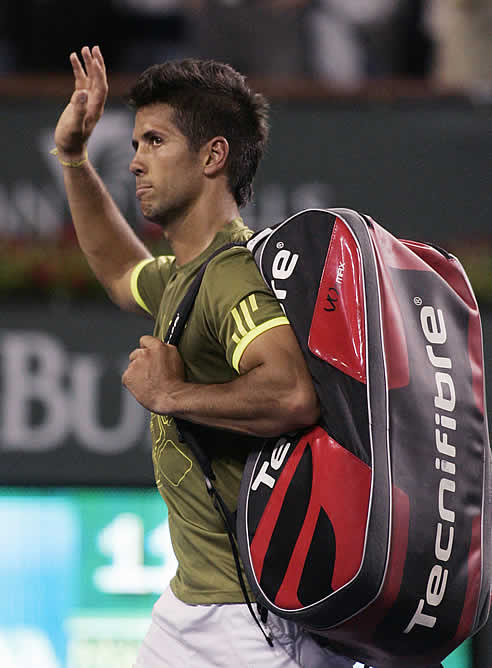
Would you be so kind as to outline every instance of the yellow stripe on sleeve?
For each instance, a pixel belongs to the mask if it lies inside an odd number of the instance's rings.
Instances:
[[[255,324],[248,309],[247,303],[243,300],[240,304],[240,307],[245,321],[247,326],[250,330],[254,328]]]
[[[238,311],[237,312],[237,308],[233,308],[231,312],[234,319],[239,332],[241,336],[245,336],[247,333],[247,331],[244,326]]]
[[[253,294],[252,293],[249,297],[249,301],[253,312],[257,311],[258,309],[258,307],[255,295]]]
[[[148,258],[138,263],[134,268],[131,275],[131,292],[137,304],[151,315],[153,315],[143,300],[138,290],[138,278],[143,268],[149,263],[154,261],[154,258]]]
[[[288,320],[285,316],[280,316],[263,323],[247,333],[240,341],[236,347],[232,359],[232,366],[239,374],[239,364],[242,356],[248,345],[256,338],[263,333],[277,326],[290,324]]]

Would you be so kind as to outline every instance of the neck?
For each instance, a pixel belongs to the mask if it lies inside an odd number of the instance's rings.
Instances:
[[[232,221],[240,216],[236,201],[230,196],[214,202],[210,205],[205,202],[197,202],[196,207],[189,211],[181,218],[173,222],[165,229],[164,234],[172,249],[178,266],[190,262],[201,254],[211,243],[219,230]]]

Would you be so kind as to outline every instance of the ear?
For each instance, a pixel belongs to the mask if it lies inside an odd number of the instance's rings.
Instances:
[[[203,148],[204,152],[204,173],[208,176],[213,176],[224,168],[229,154],[229,144],[226,138],[221,136],[218,136],[209,141]]]

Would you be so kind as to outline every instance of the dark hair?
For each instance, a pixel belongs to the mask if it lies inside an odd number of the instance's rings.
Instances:
[[[180,61],[171,61],[149,67],[139,76],[128,97],[129,105],[136,110],[155,103],[166,103],[174,109],[173,121],[187,139],[191,149],[197,151],[209,140],[215,136],[223,136],[228,140],[230,149],[226,167],[229,186],[238,206],[243,206],[252,196],[252,183],[268,137],[268,104],[263,95],[253,92],[246,84],[245,77],[228,65],[210,60],[185,59]]]

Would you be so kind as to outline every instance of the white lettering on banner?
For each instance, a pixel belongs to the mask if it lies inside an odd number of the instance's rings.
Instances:
[[[104,426],[99,422],[100,407],[105,403],[100,383],[109,367],[102,355],[70,355],[56,338],[43,332],[10,332],[0,337],[0,350],[2,389],[0,396],[0,441],[2,449],[29,452],[47,451],[60,447],[70,434],[74,434],[80,445],[92,451],[107,454],[117,454],[129,449],[141,438],[147,427],[147,413],[121,385],[120,378],[123,367],[115,369],[115,379],[118,384],[116,395],[120,397],[120,420],[116,425]],[[33,424],[32,410],[35,405],[39,410],[39,419]]]
[[[431,306],[422,306],[420,313],[420,319],[422,330],[427,341],[426,350],[428,359],[435,371],[434,376],[436,389],[434,399],[434,408],[445,413],[436,412],[434,436],[438,458],[434,453],[436,470],[442,472],[437,492],[437,502],[439,517],[441,521],[437,523],[434,554],[436,559],[444,564],[448,562],[452,553],[455,531],[455,511],[450,508],[456,491],[456,481],[450,477],[456,475],[456,463],[448,460],[456,457],[456,447],[449,443],[450,431],[456,431],[456,418],[450,415],[456,408],[456,393],[453,377],[442,369],[453,369],[452,360],[448,357],[437,354],[433,347],[447,342],[447,333],[442,309],[435,309]],[[437,610],[423,612],[425,604],[435,609],[442,603],[446,591],[449,570],[436,563],[431,569],[428,577],[425,598],[420,598],[415,611],[404,633],[409,633],[416,625],[433,629],[437,620]],[[443,547],[443,530],[447,535],[446,543]]]
[[[32,180],[20,179],[8,184],[0,183],[0,232],[2,237],[48,239],[57,237],[65,224],[67,217],[63,181],[63,173],[58,162],[49,152],[52,147],[54,128],[40,129],[38,136],[39,160],[39,173],[33,175]],[[136,200],[128,165],[132,157],[130,144],[128,140],[131,135],[133,123],[130,114],[125,111],[108,109],[98,124],[91,139],[91,159],[98,169],[111,195],[125,215],[133,220],[137,218]],[[36,169],[36,156],[32,154],[33,146],[29,141],[29,152],[22,156],[22,147],[18,147],[17,158],[21,161],[30,161],[31,168]],[[44,158],[45,166],[41,162]]]
[[[0,229],[3,236],[20,238],[33,237],[53,238],[58,232],[64,217],[64,204],[61,195],[53,189],[47,188],[41,188],[37,185],[26,182],[16,182],[9,192],[5,186],[0,184]]]
[[[144,524],[138,515],[131,513],[121,513],[99,533],[97,541],[99,550],[111,559],[111,564],[97,567],[93,575],[93,582],[99,590],[111,594],[138,594],[161,593],[164,585],[172,578],[176,571],[177,563],[172,547],[167,520],[151,531],[147,537],[144,536]],[[145,549],[154,557],[159,557],[160,565],[145,565]]]
[[[67,218],[66,201],[63,184],[63,173],[58,163],[49,153],[53,143],[53,127],[38,129],[39,167],[42,172],[33,175],[32,181],[16,180],[11,183],[0,183],[0,231],[2,236],[23,238],[27,237],[44,238],[55,238],[62,229]],[[96,166],[113,198],[127,219],[138,225],[140,214],[128,165],[132,157],[129,139],[131,135],[133,122],[130,114],[126,110],[108,109],[97,125],[91,139],[91,160]],[[336,199],[333,185],[317,181],[296,183],[267,183],[258,187],[254,201],[247,208],[244,215],[254,230],[260,230],[275,220],[285,219],[294,212],[310,208],[329,206]],[[36,170],[36,158],[30,154],[20,155],[20,160],[31,160],[33,169]]]
[[[74,360],[72,368],[72,380],[74,404],[72,408],[72,424],[81,441],[92,451],[108,454],[114,452],[120,452],[123,444],[133,445],[142,433],[142,416],[146,426],[147,420],[145,411],[136,401],[129,391],[121,390],[121,421],[113,427],[102,427],[97,420],[98,409],[103,401],[100,388],[104,368],[99,355],[77,355]],[[125,360],[118,377],[122,374],[127,365]]]
[[[131,116],[126,110],[107,109],[103,117],[98,123],[91,138],[91,161],[95,165],[112,197],[121,211],[131,220],[135,220],[137,216],[137,201],[135,197],[133,180],[128,168],[129,163],[132,158],[132,151],[128,139],[131,135],[133,123]],[[54,185],[57,190],[57,197],[61,204],[61,215],[57,217],[58,231],[62,228],[66,215],[66,199],[64,195],[63,173],[57,161],[50,154],[50,150],[53,144],[53,127],[40,132],[39,143],[41,154],[44,158],[47,170],[51,173]]]
[[[5,336],[1,343],[1,356],[3,369],[2,414],[2,439],[5,448],[29,451],[49,450],[55,448],[64,437],[68,428],[68,418],[61,380],[68,365],[64,351],[53,338],[41,333],[28,334],[20,333]],[[41,402],[44,410],[44,421],[36,426],[30,424],[30,411],[33,401]]]

